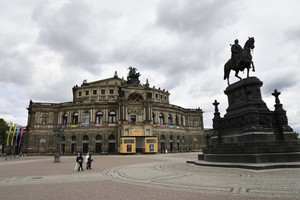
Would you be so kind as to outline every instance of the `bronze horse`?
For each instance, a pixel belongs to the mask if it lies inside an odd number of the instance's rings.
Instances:
[[[239,71],[244,71],[244,69],[247,69],[247,79],[249,76],[249,70],[251,67],[252,64],[253,70],[252,69],[253,73],[255,70],[254,63],[253,65],[251,51],[255,47],[254,44],[255,42],[254,37],[249,37],[245,44],[241,54],[237,56],[239,56],[240,61],[238,64],[234,63],[233,63],[232,59],[229,59],[224,66],[224,80],[227,79],[228,86],[229,84],[229,79],[230,71],[233,70],[235,71],[235,76],[241,80],[242,78],[239,76],[238,75]]]

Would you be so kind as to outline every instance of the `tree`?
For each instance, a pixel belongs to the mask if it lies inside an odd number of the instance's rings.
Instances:
[[[4,153],[4,149],[5,139],[6,131],[8,130],[8,126],[6,122],[3,118],[0,118],[0,145],[2,145],[2,154]]]

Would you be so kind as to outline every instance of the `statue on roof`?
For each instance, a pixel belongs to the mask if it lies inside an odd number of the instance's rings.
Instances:
[[[137,73],[137,69],[133,67],[130,66],[128,69],[129,69],[129,72],[127,78],[127,83],[132,85],[137,86],[140,84],[139,77],[141,75],[138,71]]]

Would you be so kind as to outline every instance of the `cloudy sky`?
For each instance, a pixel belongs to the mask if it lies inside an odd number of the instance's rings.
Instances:
[[[36,102],[65,102],[72,101],[72,87],[85,79],[89,82],[112,77],[117,70],[119,77],[127,77],[129,65],[135,67],[141,74],[140,81],[145,84],[147,78],[151,86],[160,87],[169,91],[171,104],[187,108],[201,108],[204,112],[204,123],[206,128],[211,128],[214,108],[212,103],[216,98],[220,103],[220,112],[223,117],[228,104],[224,91],[228,84],[223,79],[223,66],[231,56],[230,45],[237,38],[243,46],[249,36],[255,37],[255,48],[253,52],[253,61],[257,70],[250,76],[256,76],[263,81],[262,96],[270,110],[274,110],[275,99],[271,94],[275,88],[281,92],[280,100],[287,113],[290,125],[295,131],[300,132],[300,108],[299,104],[300,72],[299,66],[300,56],[300,0],[233,0],[229,1],[219,0],[111,0],[11,0],[0,2],[0,118],[17,123],[27,125],[27,109],[30,99]],[[236,82],[236,78],[232,76],[230,82]]]

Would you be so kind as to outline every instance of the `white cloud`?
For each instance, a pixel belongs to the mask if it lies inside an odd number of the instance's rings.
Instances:
[[[271,94],[276,88],[283,93],[280,97],[288,115],[290,125],[300,133],[300,110],[297,105],[299,82],[300,41],[299,14],[299,2],[295,0],[279,1],[270,0],[238,1],[219,1],[173,0],[159,1],[137,0],[85,1],[77,0],[29,1],[15,0],[17,1],[1,1],[0,6],[0,63],[1,77],[0,82],[3,87],[1,91],[0,117],[4,117],[8,121],[18,121],[25,124],[27,120],[27,107],[30,99],[47,102],[63,102],[72,100],[72,87],[86,79],[93,81],[111,77],[117,70],[120,77],[126,78],[129,66],[135,66],[141,74],[141,82],[149,81],[150,85],[168,90],[171,94],[171,103],[183,107],[192,108],[201,107],[204,111],[205,127],[211,127],[214,107],[212,103],[216,98],[220,103],[220,113],[224,116],[227,106],[227,98],[223,92],[227,86],[223,78],[223,66],[230,57],[230,45],[237,37],[244,44],[249,36],[255,37],[256,45],[252,56],[257,72],[249,74],[256,76],[264,82],[262,89],[263,97],[269,108],[273,110],[274,99]],[[229,81],[233,82],[237,80],[232,74]]]

